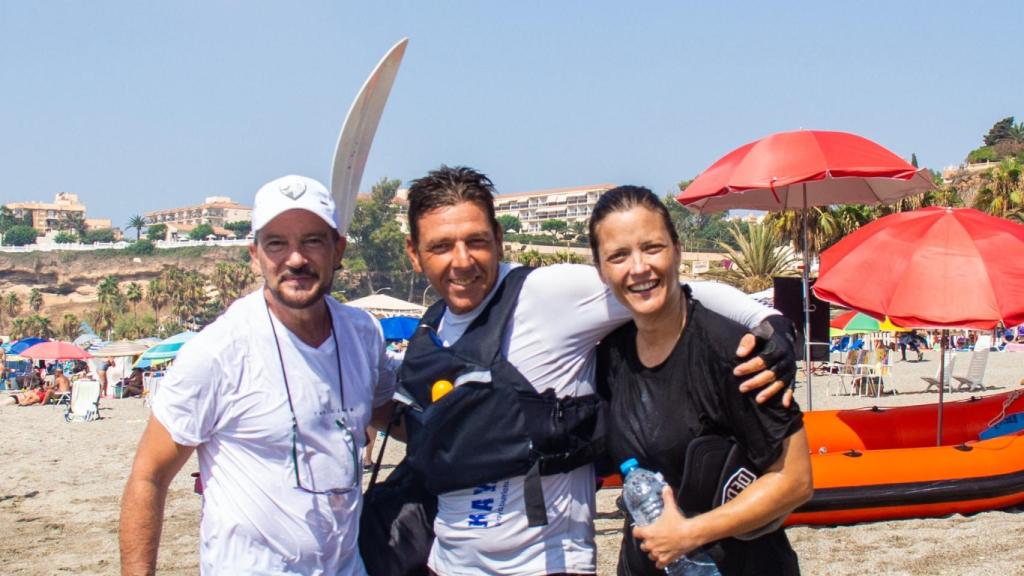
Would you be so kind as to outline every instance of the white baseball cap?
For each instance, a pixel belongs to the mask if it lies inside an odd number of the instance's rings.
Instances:
[[[324,185],[311,178],[295,175],[288,175],[264,184],[256,193],[252,215],[252,229],[255,233],[283,212],[294,209],[302,209],[317,215],[333,229],[337,230],[335,204],[330,194]]]

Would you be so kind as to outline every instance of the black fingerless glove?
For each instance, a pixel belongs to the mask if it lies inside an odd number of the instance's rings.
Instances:
[[[792,386],[797,369],[796,360],[796,344],[797,338],[795,326],[790,320],[781,315],[772,315],[765,319],[750,332],[757,338],[756,355],[763,359],[768,369],[774,373],[777,380],[781,380],[788,386]]]

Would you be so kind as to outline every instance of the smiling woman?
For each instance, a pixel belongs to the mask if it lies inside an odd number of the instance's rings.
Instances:
[[[678,280],[679,242],[665,206],[646,188],[625,186],[609,190],[597,203],[590,224],[591,245],[600,276],[617,300],[630,311],[633,321],[608,335],[598,347],[597,390],[608,402],[607,468],[634,457],[645,468],[661,472],[672,489],[664,491],[665,513],[650,526],[631,528],[627,517],[620,559],[620,574],[658,574],[668,564],[697,548],[706,547],[723,574],[793,574],[799,571],[797,559],[780,527],[780,518],[811,496],[811,475],[800,409],[783,406],[778,397],[761,406],[752,398],[741,394],[731,367],[734,350],[745,329],[703,307]],[[731,499],[718,505],[713,496],[701,498],[704,492],[721,493],[724,486],[701,492],[682,480],[722,476],[724,463],[741,458],[747,474],[757,478]],[[709,441],[728,444],[732,453],[720,463],[711,464],[690,453]],[[679,514],[673,493],[677,489],[689,498],[683,502],[690,519]]]

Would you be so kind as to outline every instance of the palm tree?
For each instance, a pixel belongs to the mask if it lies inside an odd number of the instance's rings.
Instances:
[[[142,228],[146,227],[147,223],[144,217],[140,215],[131,216],[127,224],[127,228],[135,228],[137,232],[137,242],[141,237],[141,232]]]
[[[20,312],[22,304],[20,299],[17,294],[13,292],[9,292],[2,303],[4,310],[8,317],[13,320]]]
[[[125,297],[128,302],[131,303],[133,315],[137,317],[136,310],[137,304],[142,301],[143,297],[141,286],[135,282],[130,282],[126,288]]]
[[[30,292],[29,299],[29,305],[32,310],[37,313],[40,311],[43,305],[43,300],[41,292],[36,288],[32,288]]]
[[[72,341],[79,336],[80,328],[80,323],[78,317],[71,313],[65,313],[60,322],[58,328],[58,333],[61,338],[68,341]]]
[[[159,278],[157,278],[150,281],[146,293],[146,300],[154,310],[157,324],[160,325],[160,311],[168,302],[168,296],[164,281]]]
[[[248,263],[238,262],[223,262],[218,263],[213,274],[210,279],[218,291],[221,307],[225,308],[238,298],[245,293],[246,289],[255,282],[255,275]]]
[[[28,324],[32,327],[30,328],[34,333],[34,334],[42,338],[52,338],[54,334],[52,324],[49,318],[37,314],[32,316],[28,320]]]
[[[736,249],[724,242],[719,243],[732,262],[729,269],[708,273],[713,277],[719,278],[749,293],[770,288],[773,284],[773,276],[790,276],[795,274],[795,267],[799,261],[784,243],[778,231],[769,224],[763,223],[751,224],[745,234],[740,226],[734,223],[729,232],[740,249]]]
[[[854,230],[874,219],[877,213],[872,207],[858,205],[839,205],[827,207],[811,207],[806,210],[793,210],[767,213],[762,222],[774,228],[782,240],[790,243],[794,250],[802,251],[804,246],[803,231],[803,219],[807,218],[807,245],[808,258],[812,259],[824,250]]]
[[[101,304],[99,307],[94,308],[86,313],[86,318],[95,329],[101,334],[104,334],[109,340],[114,323],[115,315],[112,309]]]
[[[84,212],[74,212],[66,211],[61,213],[61,220],[59,227],[63,230],[69,230],[75,232],[78,236],[81,242],[87,230],[87,226],[85,221]]]
[[[184,287],[185,287],[181,304],[184,315],[187,320],[186,325],[193,329],[199,329],[204,321],[204,313],[208,304],[209,299],[206,289],[207,282],[205,277],[197,271],[188,271]]]
[[[123,304],[123,296],[121,292],[116,279],[113,275],[108,275],[102,279],[98,287],[98,299],[101,305],[107,306],[113,310],[119,309]]]
[[[6,321],[5,317],[6,313],[4,306],[4,302],[7,295],[0,291],[0,332],[4,332]]]
[[[999,165],[991,169],[985,176],[989,184],[980,190],[974,198],[974,207],[989,214],[999,217],[1010,217],[1024,207],[1024,181],[1022,181],[1022,168],[1019,162],[1013,158],[1001,160]]]
[[[825,249],[860,227],[874,220],[878,214],[878,210],[874,207],[863,205],[836,205],[828,208],[825,212],[825,216],[822,223],[827,235],[825,242],[821,249]]]
[[[578,243],[584,241],[588,233],[588,222],[585,220],[577,220],[572,223],[570,227],[574,236],[574,241]]]
[[[11,327],[9,336],[11,337],[12,341],[23,339],[27,334],[27,328],[26,324],[27,320],[23,318],[14,318],[11,323]]]
[[[829,219],[825,214],[825,210],[819,207],[811,207],[804,210],[790,210],[778,212],[769,212],[761,222],[771,227],[777,232],[782,240],[790,243],[794,250],[802,251],[804,247],[803,222],[807,218],[807,250],[809,259],[817,255],[824,246],[828,245],[832,234],[831,225],[822,221]]]
[[[1024,144],[1024,122],[1020,122],[1022,123],[1013,124],[1009,127],[1008,132],[1008,138],[1014,142],[1020,144]]]

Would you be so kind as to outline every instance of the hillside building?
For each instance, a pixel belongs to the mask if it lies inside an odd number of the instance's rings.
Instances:
[[[577,222],[587,223],[598,198],[616,185],[610,184],[599,184],[597,185],[552,189],[531,192],[497,195],[494,200],[496,216],[510,215],[518,218],[522,225],[524,233],[537,233],[541,231],[541,223],[547,220],[563,220],[571,226]]]
[[[81,202],[76,194],[65,192],[58,192],[51,203],[41,202],[16,202],[5,204],[6,208],[10,209],[15,216],[20,218],[27,215],[31,215],[31,224],[42,237],[66,229],[69,220],[82,219],[89,230],[95,229],[112,228],[111,219],[86,219],[86,206]]]
[[[228,222],[251,221],[252,209],[241,205],[224,196],[205,197],[204,203],[198,205],[147,212],[145,216],[147,223],[152,224],[183,225],[189,229],[200,224],[208,224],[216,228],[223,228]]]
[[[616,185],[610,184],[596,185],[542,190],[530,192],[495,195],[494,200],[496,216],[509,215],[517,217],[521,221],[523,233],[541,233],[541,222],[556,219],[565,221],[571,226],[576,222],[587,223],[594,206],[601,195]],[[398,206],[398,219],[404,232],[408,233],[408,189],[399,189],[391,203]],[[369,194],[360,194],[359,199],[369,199]]]

